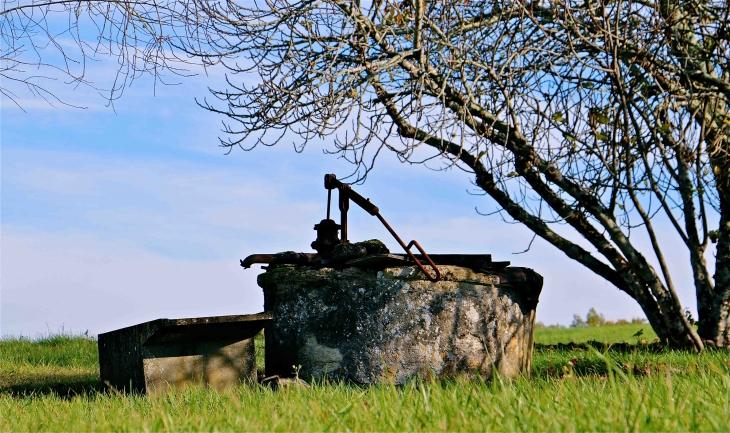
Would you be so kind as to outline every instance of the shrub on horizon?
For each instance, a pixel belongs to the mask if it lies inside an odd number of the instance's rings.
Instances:
[[[570,326],[571,328],[584,327],[588,326],[588,325],[584,319],[583,321],[583,318],[576,314],[574,314],[573,319],[573,320]]]
[[[589,326],[593,327],[602,326],[606,323],[605,317],[601,314],[596,311],[595,308],[591,308],[587,313],[585,323]]]

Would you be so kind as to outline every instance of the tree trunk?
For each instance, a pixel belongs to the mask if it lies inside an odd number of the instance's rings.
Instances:
[[[540,237],[548,241],[574,260],[608,279],[618,288],[626,293],[638,302],[660,340],[674,347],[690,349],[701,352],[704,348],[700,337],[684,315],[680,301],[674,290],[667,290],[656,273],[642,255],[637,253],[640,260],[632,262],[605,255],[609,260],[614,259],[615,273],[605,271],[588,260],[593,257],[572,243],[550,231],[541,221],[536,223],[533,216],[526,212],[495,184],[491,174],[485,172],[478,169],[475,183],[498,203],[514,218],[524,224]],[[464,153],[455,153],[465,160]]]
[[[707,312],[705,318],[700,314],[700,331],[703,338],[718,347],[730,347],[730,157],[722,153],[713,159],[713,168],[720,200],[720,223],[717,243],[715,281],[712,299],[706,300],[698,299],[698,310]],[[717,152],[727,152],[726,148],[720,147]],[[702,300],[703,305],[699,305]]]
[[[704,138],[714,174],[719,199],[720,221],[716,259],[716,272],[714,278],[714,287],[708,279],[703,253],[704,249],[695,238],[692,242],[692,237],[697,235],[697,230],[694,224],[694,208],[691,213],[686,213],[691,261],[695,281],[698,315],[698,333],[705,342],[718,347],[730,347],[730,157],[728,153],[727,128],[725,124],[727,117],[727,93],[719,92],[716,96],[711,96],[703,101],[697,100],[690,102],[689,107],[693,113],[704,113],[695,118],[704,133]],[[700,9],[689,10],[684,4],[662,0],[659,4],[659,10],[666,26],[665,31],[666,40],[677,57],[683,59],[683,67],[689,70],[703,72],[697,76],[719,79],[715,72],[715,66],[699,57],[697,53],[703,52],[704,46],[694,35],[693,31],[703,19]],[[679,83],[692,93],[701,94],[706,85],[701,80],[696,81],[687,74],[680,74]],[[686,211],[697,193],[693,190],[683,193]],[[679,169],[686,168],[680,151]]]

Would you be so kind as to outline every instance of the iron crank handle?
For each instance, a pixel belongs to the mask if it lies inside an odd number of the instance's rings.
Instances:
[[[408,255],[415,263],[419,269],[429,281],[436,282],[441,279],[441,275],[439,269],[425,251],[416,240],[412,240],[407,246],[405,244],[383,217],[378,213],[375,214],[381,222],[401,246]],[[435,277],[431,275],[410,250],[412,246],[415,246],[423,256],[435,272]]]
[[[345,184],[338,180],[334,174],[327,174],[325,177],[325,188],[329,190],[336,189],[340,189],[340,194],[353,201],[371,215],[375,215],[379,212],[379,208],[372,203],[367,199],[363,197],[352,189],[349,185]]]
[[[324,177],[324,185],[327,190],[339,189],[340,198],[342,240],[347,242],[347,212],[349,208],[348,200],[351,200],[372,215],[376,216],[396,240],[428,280],[435,283],[441,279],[441,275],[438,268],[417,241],[412,240],[407,246],[379,213],[379,208],[353,190],[347,185],[338,180],[334,174],[326,174]],[[435,276],[432,276],[410,250],[414,245],[435,272]],[[328,219],[329,217],[329,206],[330,196],[328,192]]]
[[[439,269],[425,251],[416,240],[412,240],[408,245],[405,250],[408,254],[411,259],[415,262],[417,266],[424,275],[432,282],[436,282],[440,280],[441,276]],[[413,246],[417,246],[416,247],[434,271],[436,276],[432,277],[427,271],[421,263],[414,255],[409,249]]]

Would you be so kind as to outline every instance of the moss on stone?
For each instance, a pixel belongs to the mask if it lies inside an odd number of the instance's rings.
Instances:
[[[388,254],[389,251],[385,244],[379,240],[375,239],[353,243],[348,243],[338,244],[334,249],[332,255],[332,259],[334,262],[341,263],[352,260],[375,254]]]
[[[365,247],[357,243],[343,243],[336,245],[332,253],[332,261],[337,262],[344,262],[355,259],[363,257],[367,255],[367,251]]]
[[[372,239],[370,240],[364,241],[356,243],[356,245],[364,246],[367,252],[367,255],[380,254],[387,254],[390,252],[383,242],[377,239]]]

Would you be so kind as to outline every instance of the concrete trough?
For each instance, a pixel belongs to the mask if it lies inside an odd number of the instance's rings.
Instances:
[[[169,388],[182,388],[188,386],[203,386],[221,389],[257,381],[257,377],[254,338],[273,319],[270,313],[179,319],[160,319],[101,334],[98,338],[101,382],[121,391],[147,393],[165,391]]]

